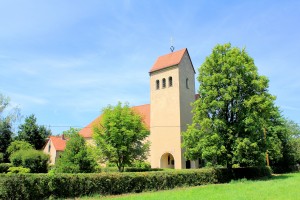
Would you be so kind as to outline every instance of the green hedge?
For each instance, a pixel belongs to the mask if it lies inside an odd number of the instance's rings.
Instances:
[[[188,186],[193,186],[217,183],[228,182],[233,175],[231,173],[235,173],[234,176],[241,176],[241,178],[247,177],[251,175],[258,176],[257,174],[253,174],[254,171],[261,175],[270,175],[270,170],[265,168],[256,168],[256,170],[253,169],[249,170],[244,169],[240,170],[235,169],[231,172],[225,169],[207,169],[185,170],[162,171],[154,172],[144,172],[110,173],[88,174],[26,174],[0,175],[0,199],[43,199],[51,197],[52,198],[69,198],[88,195],[97,194],[105,195],[151,191],[170,189],[177,187]],[[240,173],[245,173],[248,174],[244,176]]]
[[[165,171],[165,169],[157,168],[146,168],[130,167],[125,167],[124,170],[124,172],[140,172],[155,171]],[[118,172],[118,168],[116,167],[103,167],[105,168],[101,168],[100,167],[99,172]]]

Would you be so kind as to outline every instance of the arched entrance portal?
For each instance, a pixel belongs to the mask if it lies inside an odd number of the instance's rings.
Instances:
[[[175,161],[173,155],[169,153],[166,153],[162,155],[160,161],[160,168],[169,168],[174,169],[175,163]]]

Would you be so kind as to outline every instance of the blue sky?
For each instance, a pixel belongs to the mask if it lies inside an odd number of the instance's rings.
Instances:
[[[246,49],[250,56],[254,58],[260,74],[268,77],[270,81],[269,92],[277,96],[276,104],[281,108],[284,116],[299,123],[300,73],[299,61],[300,37],[300,1],[295,0],[275,1],[264,0],[256,1],[219,1],[197,0],[193,1],[129,0],[102,1],[54,0],[48,1],[20,0],[0,1],[0,93],[10,97],[12,105],[20,106],[23,117],[34,113],[40,125],[45,125],[51,128],[54,134],[58,134],[72,126],[84,127],[101,113],[101,109],[109,104],[115,105],[118,101],[129,102],[131,106],[149,103],[149,70],[159,56],[170,52],[170,37],[174,38],[175,51],[187,47],[196,71],[215,45],[230,42],[234,46]]]

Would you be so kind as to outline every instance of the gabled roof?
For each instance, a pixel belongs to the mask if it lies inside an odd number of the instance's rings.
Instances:
[[[67,140],[62,138],[62,136],[51,136],[50,135],[49,140],[53,145],[57,152],[58,151],[64,151],[64,148],[65,150]]]
[[[156,71],[169,67],[177,65],[180,63],[183,57],[185,52],[189,52],[187,50],[187,48],[185,48],[178,51],[174,52],[158,57],[158,58],[155,63],[150,70],[150,73]]]
[[[135,106],[131,108],[136,112],[142,117],[143,121],[148,129],[150,128],[150,104],[144,104],[146,105]],[[79,134],[85,138],[92,138],[93,130],[94,126],[95,126],[100,123],[102,115],[100,115],[80,131]]]

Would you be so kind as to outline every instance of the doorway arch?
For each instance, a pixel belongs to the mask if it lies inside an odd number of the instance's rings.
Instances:
[[[165,153],[161,156],[160,163],[160,168],[169,168],[174,169],[175,167],[175,161],[174,156],[170,153]]]

